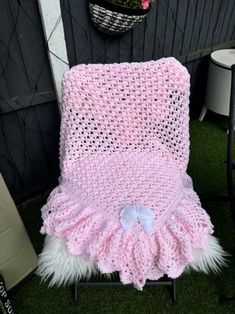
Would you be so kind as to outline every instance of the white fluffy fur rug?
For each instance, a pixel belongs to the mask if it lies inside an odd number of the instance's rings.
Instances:
[[[45,242],[43,252],[40,254],[38,266],[36,273],[45,280],[49,278],[51,279],[49,286],[57,285],[58,286],[65,284],[71,284],[82,278],[89,279],[92,274],[100,274],[95,262],[88,261],[81,257],[69,254],[66,247],[65,241],[62,239],[47,236]],[[207,273],[210,271],[217,272],[226,264],[226,257],[228,254],[224,251],[215,237],[210,235],[209,238],[207,250],[194,249],[194,253],[195,261],[186,268],[186,272],[191,269]]]
[[[78,256],[74,256],[68,253],[65,242],[64,240],[55,237],[51,237],[47,236],[45,240],[44,247],[42,252],[39,256],[38,267],[36,272],[44,281],[50,277],[51,280],[49,286],[57,285],[58,286],[65,284],[69,284],[73,283],[77,280],[84,278],[88,278],[89,279],[92,274],[98,274],[99,272],[94,262],[87,261],[83,258]]]

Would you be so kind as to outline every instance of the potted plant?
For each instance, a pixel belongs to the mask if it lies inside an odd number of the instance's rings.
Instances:
[[[91,17],[93,24],[101,31],[105,33],[113,35],[123,33],[133,28],[138,24],[144,19],[151,8],[151,0],[89,0],[89,5]]]

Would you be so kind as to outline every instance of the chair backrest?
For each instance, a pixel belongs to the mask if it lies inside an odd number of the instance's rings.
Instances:
[[[159,60],[139,63],[103,64],[78,65],[74,67],[64,75],[63,84],[63,101],[60,150],[61,169],[63,174],[66,164],[76,164],[81,156],[90,154],[120,152],[124,151],[153,150],[158,149],[159,143],[169,151],[178,164],[180,169],[186,170],[188,161],[189,149],[189,133],[188,129],[189,113],[189,75],[185,67],[173,58],[164,58]]]

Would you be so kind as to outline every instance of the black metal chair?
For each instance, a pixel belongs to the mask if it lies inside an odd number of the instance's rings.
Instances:
[[[75,304],[77,305],[78,303],[79,291],[79,287],[88,286],[92,287],[103,286],[123,286],[123,284],[119,281],[114,281],[106,280],[108,281],[103,281],[99,282],[95,281],[96,282],[81,282],[77,281],[73,287],[73,299]],[[171,299],[174,305],[176,302],[176,280],[167,277],[163,277],[157,281],[148,281],[146,282],[146,286],[165,286],[169,288]]]
[[[233,156],[234,146],[234,142],[235,120],[235,64],[233,64],[231,68],[232,75],[231,84],[230,106],[229,115],[229,126],[228,130],[227,151],[227,181],[228,195],[233,221],[235,227],[235,204],[234,185],[234,181],[233,179],[235,167],[235,159]],[[223,304],[230,301],[234,301],[235,299],[235,294],[231,296],[221,296],[220,299],[220,303]]]
[[[235,120],[235,63],[231,68],[232,73],[231,88],[230,104],[229,119],[228,139],[227,146],[227,182],[229,199],[231,207],[232,215],[235,225],[235,207],[234,188],[233,175],[233,171],[235,168],[235,160],[233,157],[234,138]]]

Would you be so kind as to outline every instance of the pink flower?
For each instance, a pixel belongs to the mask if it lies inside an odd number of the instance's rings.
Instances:
[[[150,0],[141,0],[141,4],[143,9],[147,9],[148,8],[150,4]]]

